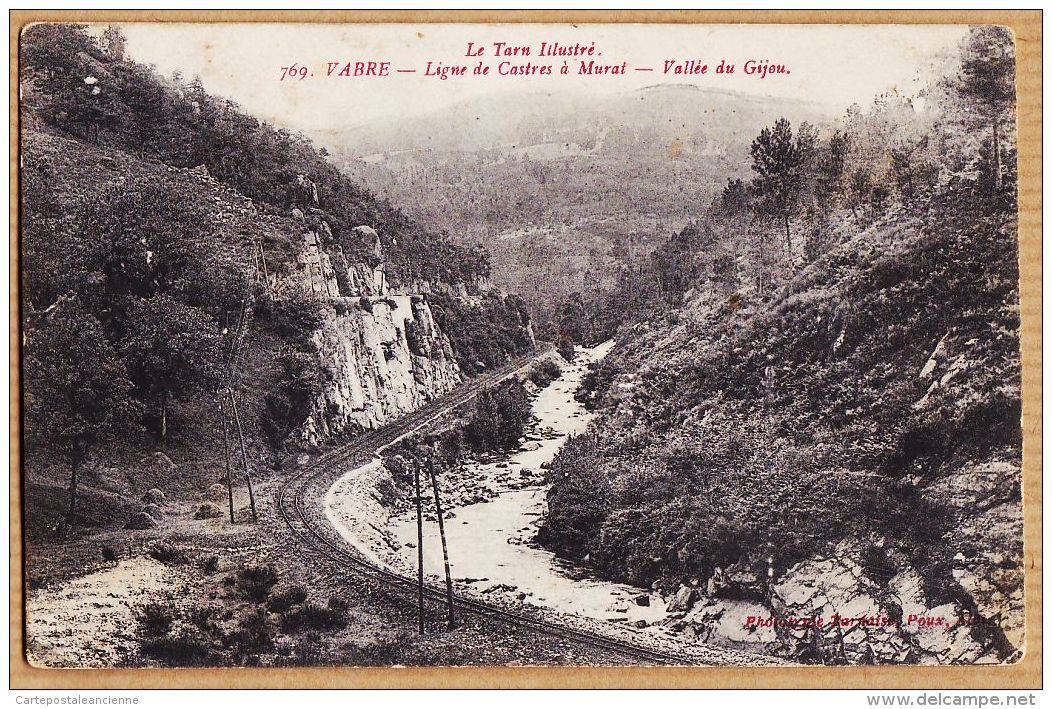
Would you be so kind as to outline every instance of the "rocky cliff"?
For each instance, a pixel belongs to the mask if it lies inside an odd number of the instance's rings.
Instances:
[[[462,378],[447,336],[439,328],[424,297],[403,288],[391,289],[386,277],[383,248],[377,231],[366,224],[354,228],[349,236],[338,244],[317,199],[317,189],[308,177],[300,176],[307,208],[293,208],[291,217],[301,232],[301,248],[295,276],[315,298],[323,302],[324,318],[312,338],[323,371],[321,391],[301,432],[304,443],[317,444],[338,435],[372,429],[423,404],[457,385]]]
[[[313,338],[326,373],[323,390],[304,429],[304,439],[312,444],[339,434],[374,428],[421,405],[456,386],[461,380],[460,370],[453,357],[449,340],[436,324],[426,301],[418,295],[393,295],[381,297],[364,296],[335,299],[322,325]]]
[[[456,386],[468,372],[462,370],[449,333],[436,320],[429,298],[440,298],[443,319],[462,339],[475,336],[459,330],[465,317],[501,318],[485,308],[488,300],[502,297],[490,291],[483,279],[472,283],[434,281],[417,279],[406,282],[391,278],[380,234],[370,225],[359,225],[340,238],[335,238],[326,215],[317,202],[317,192],[309,178],[303,177],[304,207],[292,209],[292,219],[298,229],[301,251],[293,279],[323,304],[324,319],[312,338],[323,373],[321,390],[300,435],[304,443],[316,445],[333,437],[375,428],[419,406]],[[521,336],[514,338],[516,346],[531,347],[533,336],[528,317],[522,318],[516,313],[514,327]],[[474,346],[474,342],[462,342],[461,349]]]

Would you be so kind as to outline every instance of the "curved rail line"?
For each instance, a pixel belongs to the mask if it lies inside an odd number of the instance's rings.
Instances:
[[[379,566],[352,551],[345,542],[326,535],[324,521],[314,521],[319,515],[316,506],[308,506],[308,492],[327,489],[350,465],[363,465],[383,448],[420,429],[473,398],[483,389],[510,376],[552,351],[550,344],[487,374],[470,381],[403,418],[368,433],[347,444],[329,452],[303,467],[283,483],[277,494],[277,507],[281,518],[300,542],[315,552],[343,565],[347,571],[411,594],[417,593],[417,580]],[[490,618],[576,643],[656,664],[690,665],[709,664],[707,659],[676,654],[518,613],[473,599],[458,597],[454,602],[456,610]],[[732,664],[768,663],[775,659],[707,647],[712,653],[711,663]],[[445,602],[445,589],[428,583],[424,587],[425,596]]]

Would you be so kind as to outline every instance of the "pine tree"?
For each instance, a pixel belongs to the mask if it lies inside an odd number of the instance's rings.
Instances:
[[[751,145],[752,168],[756,175],[751,184],[751,189],[758,199],[757,207],[760,212],[782,221],[785,233],[787,257],[791,257],[792,247],[790,220],[798,206],[801,193],[805,185],[806,166],[814,152],[817,136],[815,130],[806,123],[801,125],[795,139],[789,121],[783,118],[777,121],[773,128],[765,127]]]
[[[1015,98],[1014,84],[1015,76],[1013,40],[1010,31],[1003,27],[990,25],[973,28],[966,41],[960,73],[955,86],[961,96],[983,114],[991,129],[992,141],[992,190],[995,194],[1001,190],[1002,174],[1001,124],[1005,113],[1009,113]]]

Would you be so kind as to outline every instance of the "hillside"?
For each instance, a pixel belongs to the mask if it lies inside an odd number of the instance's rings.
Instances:
[[[738,643],[811,663],[989,663],[1017,659],[1024,648],[1023,627],[1019,306],[1013,154],[1010,139],[989,130],[1010,124],[1010,90],[995,94],[991,74],[1011,87],[1003,40],[994,30],[975,30],[964,50],[961,75],[946,79],[930,96],[941,103],[937,117],[879,100],[866,115],[855,111],[824,140],[780,121],[753,141],[753,180],[747,186],[730,178],[721,199],[658,250],[642,277],[651,291],[617,332],[618,347],[586,378],[579,397],[600,414],[589,430],[562,449],[549,470],[549,513],[536,539],[566,558],[586,561],[609,578],[662,588],[675,597],[678,630],[715,643]],[[822,626],[741,627],[747,617],[825,619]],[[799,209],[783,199],[772,216],[768,177],[776,174],[794,189]],[[864,185],[864,201],[855,202],[854,185]],[[970,94],[976,75],[987,82]]]
[[[985,638],[978,645],[999,657],[1021,646],[1022,604],[1020,469],[1021,451],[1017,273],[1014,218],[980,213],[974,193],[949,195],[920,218],[889,219],[865,231],[801,273],[763,307],[716,302],[699,308],[678,325],[642,324],[627,333],[593,381],[589,397],[600,404],[601,423],[564,450],[551,472],[550,514],[540,539],[572,558],[586,557],[605,573],[646,585],[654,581],[666,586],[731,577],[734,593],[764,601],[763,580],[771,557],[776,593],[803,582],[818,589],[838,581],[807,568],[829,559],[855,559],[864,573],[846,592],[874,598],[867,610],[879,616],[895,606],[973,610],[989,625],[981,632],[1010,638],[1009,644]],[[806,616],[822,609],[805,603],[789,609]],[[925,661],[923,647],[913,646],[911,659]],[[892,652],[873,640],[873,652]]]
[[[449,233],[457,243],[482,246],[491,252],[494,284],[521,294],[528,303],[543,335],[554,339],[562,302],[575,292],[608,289],[658,245],[714,199],[727,175],[739,173],[749,150],[746,137],[759,130],[772,110],[796,120],[815,120],[822,112],[805,101],[775,101],[687,85],[661,85],[626,93],[592,96],[557,93],[521,93],[472,99],[435,114],[317,136],[352,175],[393,202],[405,205],[412,215]]]
[[[494,367],[534,346],[530,322],[521,300],[490,287],[486,253],[456,246],[354,184],[305,139],[256,121],[228,101],[210,96],[197,83],[165,78],[125,57],[117,34],[95,38],[75,25],[34,25],[23,36],[22,234],[28,533],[43,538],[87,527],[121,527],[140,514],[161,514],[140,499],[151,486],[184,497],[223,483],[223,432],[246,443],[244,466],[263,479],[299,452],[352,436],[414,409],[472,375]]]

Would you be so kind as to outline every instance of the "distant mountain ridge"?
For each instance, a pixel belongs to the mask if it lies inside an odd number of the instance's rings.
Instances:
[[[822,120],[824,111],[806,100],[772,99],[688,84],[664,84],[622,93],[593,95],[558,92],[496,94],[470,99],[431,114],[319,135],[339,165],[372,191],[404,207],[411,215],[448,233],[459,243],[482,246],[491,252],[494,284],[522,294],[536,317],[540,334],[553,337],[554,306],[575,291],[611,282],[710,203],[727,178],[747,171],[749,142],[773,116],[784,116],[796,122]]]

